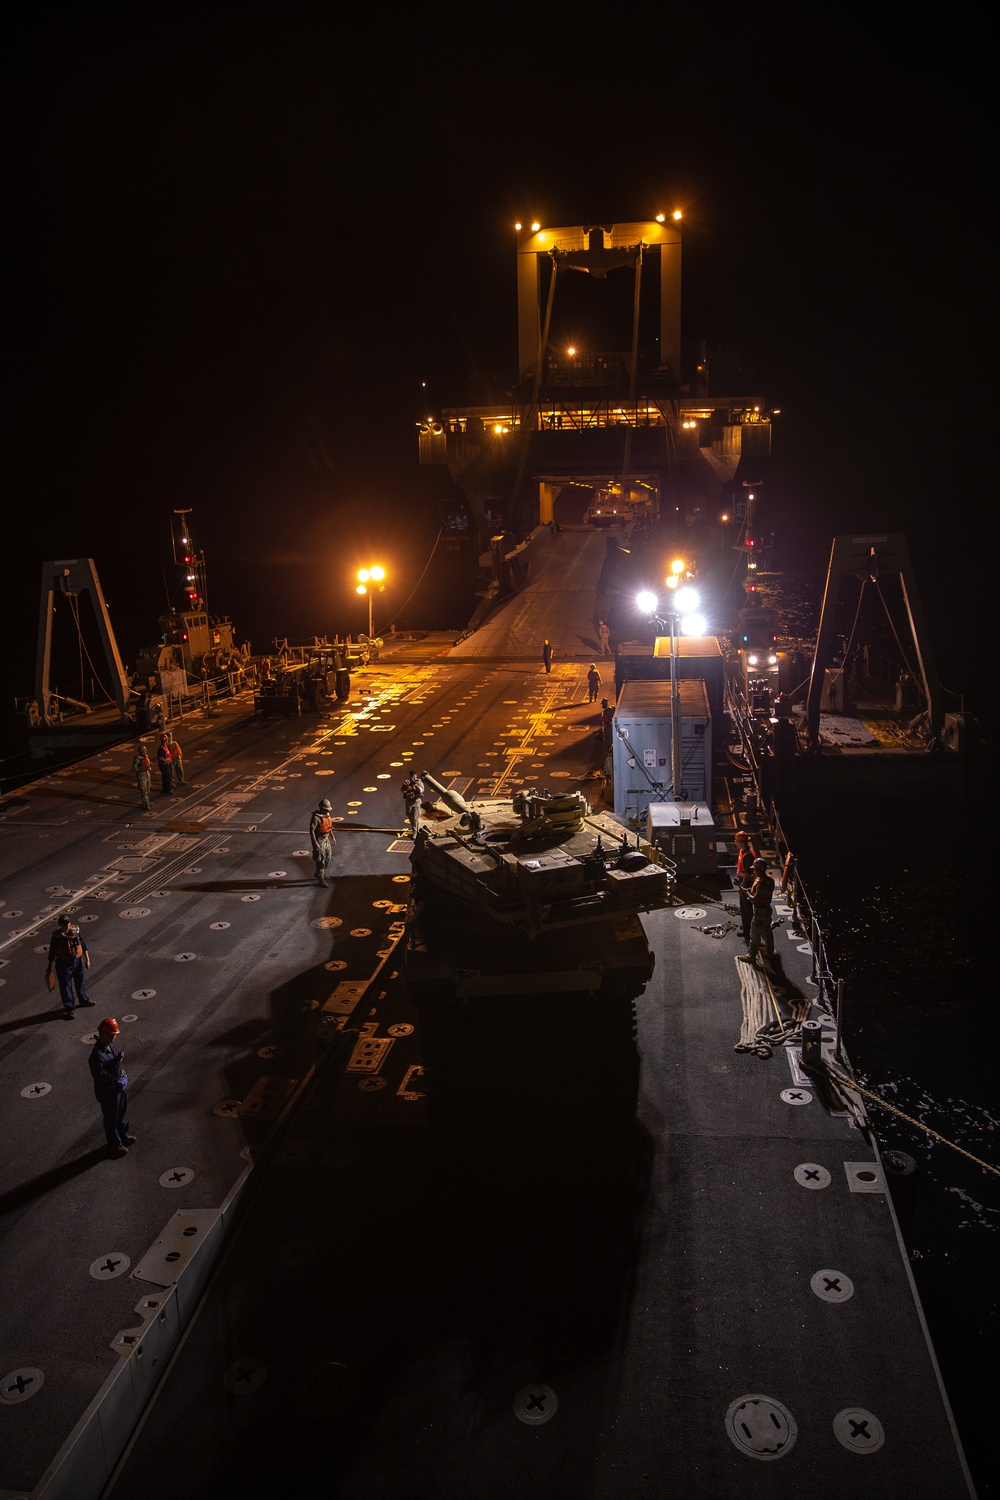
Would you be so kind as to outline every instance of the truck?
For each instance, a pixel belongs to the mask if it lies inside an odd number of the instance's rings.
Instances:
[[[319,713],[325,711],[331,701],[346,702],[350,696],[351,673],[365,666],[371,658],[371,643],[355,642],[348,636],[345,640],[317,638],[305,645],[292,646],[286,641],[276,643],[276,653],[260,662],[260,676],[254,699],[254,713],[260,717],[299,717],[305,707]]]

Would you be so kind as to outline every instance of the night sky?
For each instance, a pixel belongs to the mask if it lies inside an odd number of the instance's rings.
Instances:
[[[187,504],[210,563],[210,607],[228,610],[262,650],[269,635],[362,627],[352,572],[378,552],[397,584],[385,602],[400,604],[424,565],[446,479],[417,466],[414,423],[424,407],[464,396],[466,376],[515,362],[513,220],[536,215],[551,223],[640,218],[679,204],[685,211],[683,335],[738,347],[781,414],[769,505],[788,560],[821,566],[836,530],[904,528],[923,568],[941,656],[960,663],[963,640],[986,633],[993,564],[982,551],[993,479],[987,430],[993,406],[992,270],[985,44],[942,17],[926,31],[900,6],[867,11],[768,6],[453,9],[340,11],[297,5],[32,5],[6,37],[9,370],[8,529],[1,582],[10,612],[5,694],[30,690],[40,561],[47,556],[95,556],[127,661],[156,631],[171,509]]]

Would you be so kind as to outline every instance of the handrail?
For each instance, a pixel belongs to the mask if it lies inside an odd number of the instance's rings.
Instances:
[[[791,846],[783,828],[773,798],[765,801],[761,788],[761,766],[756,742],[751,730],[752,720],[743,703],[730,687],[727,695],[730,714],[740,736],[749,775],[753,780],[762,814],[773,835],[777,863],[783,868],[786,857],[792,853]],[[811,980],[817,985],[818,996],[828,1010],[830,1001],[838,992],[838,983],[830,964],[822,928],[816,908],[799,871],[798,862],[795,858],[794,881],[790,882],[793,910],[805,917],[804,927],[808,930],[811,952]]]

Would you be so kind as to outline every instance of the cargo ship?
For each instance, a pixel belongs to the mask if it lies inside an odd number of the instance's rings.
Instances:
[[[513,458],[491,442],[483,413],[451,408],[420,432],[421,453],[452,454],[498,544],[483,550],[483,602],[468,631],[392,642],[356,668],[350,701],[294,694],[298,712],[256,712],[252,685],[191,713],[183,726],[185,776],[143,811],[121,743],[23,788],[0,805],[5,1096],[10,1147],[0,1199],[10,1285],[1,1320],[0,1485],[18,1494],[143,1497],[300,1487],[346,1497],[677,1493],[734,1500],[764,1481],[771,1496],[878,1493],[951,1499],[975,1493],[900,1236],[906,1177],[883,1154],[839,1028],[836,981],[805,870],[783,884],[788,852],[729,713],[734,666],[714,636],[679,637],[658,601],[640,611],[630,585],[662,583],[685,482],[669,454],[687,431],[691,471],[732,486],[767,425],[762,402],[683,405],[677,338],[678,227],[649,224],[519,232],[519,308],[529,399],[505,415],[527,440]],[[639,276],[648,241],[661,256],[661,404],[632,363],[592,356],[610,396],[549,400],[539,287],[595,250],[590,266]],[[133,1143],[123,1159],[106,1157],[86,1067],[91,1015],[117,1014],[127,1040]],[[45,939],[60,914],[78,921],[93,959],[86,981],[96,1005],[67,1021],[43,986]],[[749,833],[776,883],[771,951],[746,964],[734,864],[737,832]],[[610,531],[586,518],[597,492],[654,487],[659,506]],[[330,801],[336,837],[329,890],[316,884],[308,826],[321,798]],[[704,579],[709,567],[696,516],[684,514],[684,571]],[[425,773],[416,829],[404,825],[399,783],[408,770]],[[579,454],[554,466],[555,436],[568,431]],[[600,621],[610,619],[615,658],[601,658]],[[500,474],[516,480],[501,508]]]

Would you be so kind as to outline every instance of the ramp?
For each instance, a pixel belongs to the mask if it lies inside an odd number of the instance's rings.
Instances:
[[[541,532],[531,546],[528,581],[523,590],[500,605],[482,626],[448,653],[453,657],[512,658],[541,658],[542,643],[547,638],[553,645],[556,660],[592,656],[599,651],[596,626],[602,608],[596,591],[606,553],[606,533],[580,531]]]

